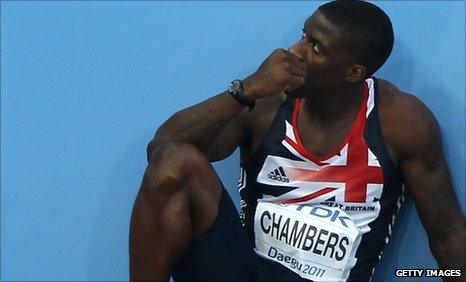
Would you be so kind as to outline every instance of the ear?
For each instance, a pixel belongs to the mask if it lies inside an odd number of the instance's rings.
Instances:
[[[348,69],[344,80],[350,83],[357,83],[363,81],[366,77],[367,71],[366,67],[362,66],[358,64],[352,64]]]

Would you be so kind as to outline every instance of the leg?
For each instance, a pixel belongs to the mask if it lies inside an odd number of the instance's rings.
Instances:
[[[222,186],[216,174],[206,157],[196,147],[186,144],[173,144],[165,145],[157,149],[152,155],[133,209],[130,230],[130,276],[132,281],[168,281],[171,273],[176,265],[187,251],[193,235],[202,233],[209,229],[215,220],[222,191]]]
[[[239,216],[233,202],[224,188],[223,190],[216,219],[209,230],[199,235],[193,235],[189,249],[183,258],[177,265],[172,275],[175,282],[248,282],[253,281],[254,273],[254,257],[253,248],[239,219]]]

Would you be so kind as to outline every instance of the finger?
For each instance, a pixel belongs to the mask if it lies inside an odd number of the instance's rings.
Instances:
[[[305,77],[305,73],[302,73],[307,71],[307,65],[306,65],[304,60],[292,54],[290,54],[290,55],[287,59],[288,63],[289,63],[291,68],[293,71],[293,73],[295,73],[298,75],[304,75]]]
[[[290,71],[292,75],[297,76],[302,78],[306,78],[307,74],[307,70],[306,66],[304,66],[296,64],[291,64],[289,68],[289,72]]]
[[[301,77],[292,75],[291,74],[288,80],[287,87],[285,90],[292,90],[296,89],[300,87],[305,83],[305,79]]]

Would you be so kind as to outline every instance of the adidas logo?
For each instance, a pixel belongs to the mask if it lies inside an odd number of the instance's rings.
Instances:
[[[282,167],[280,167],[276,169],[270,172],[269,171],[268,177],[269,179],[276,180],[287,183],[289,183],[289,180],[286,175]]]

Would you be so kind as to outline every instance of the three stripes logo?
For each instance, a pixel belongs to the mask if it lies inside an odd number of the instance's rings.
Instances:
[[[289,183],[289,180],[286,175],[283,169],[283,167],[280,167],[268,173],[268,178],[273,180],[277,180],[285,183]]]

